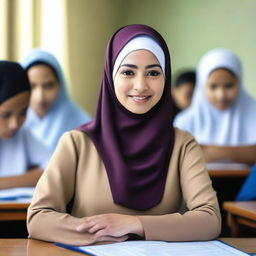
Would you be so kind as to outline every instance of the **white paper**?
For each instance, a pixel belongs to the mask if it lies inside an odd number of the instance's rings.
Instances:
[[[152,241],[129,241],[120,243],[116,243],[104,245],[87,246],[77,247],[70,247],[70,249],[75,248],[82,252],[88,253],[93,255],[102,256],[149,256],[147,255],[154,256],[152,255],[159,256],[211,256],[237,256],[250,255],[217,240],[213,241],[193,242],[174,242]]]
[[[206,163],[207,169],[210,170],[241,170],[248,169],[251,168],[247,165],[242,163],[238,163],[222,162],[223,163],[217,162],[213,162],[211,163]]]
[[[7,201],[12,200],[16,201],[25,202],[31,201],[33,195],[35,190],[35,187],[18,187],[16,188],[4,189],[0,190],[0,200],[4,200]]]

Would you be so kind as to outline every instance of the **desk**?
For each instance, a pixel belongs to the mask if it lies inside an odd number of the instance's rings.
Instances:
[[[250,171],[250,169],[245,169],[233,170],[221,169],[217,170],[213,170],[209,169],[208,172],[211,178],[222,178],[239,177],[243,178],[247,177]]]
[[[233,238],[239,236],[239,224],[245,225],[256,229],[256,201],[249,201],[247,202],[224,202],[223,205],[223,209],[227,211],[227,218],[228,224],[231,230],[231,234]]]
[[[27,209],[29,205],[29,203],[18,202],[8,201],[0,201],[0,221],[5,221],[22,220],[26,220],[27,213]]]
[[[87,254],[83,254],[69,250],[64,249],[54,245],[53,243],[49,243],[41,241],[30,239],[0,239],[0,256],[45,256],[49,255],[60,256],[81,256]],[[243,250],[249,253],[256,253],[256,238],[250,238],[246,239],[242,238],[221,238],[221,240]]]

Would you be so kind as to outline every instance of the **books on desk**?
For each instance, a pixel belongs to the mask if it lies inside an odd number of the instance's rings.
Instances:
[[[237,256],[250,255],[225,243],[217,240],[213,241],[187,242],[175,242],[153,241],[129,241],[117,243],[108,244],[104,245],[84,246],[73,246],[57,243],[58,246],[68,249],[84,253],[95,256],[146,256],[150,255],[165,256],[178,256],[194,256],[192,255],[201,256]]]
[[[27,202],[31,202],[31,200],[35,190],[35,187],[16,187],[18,188],[2,189],[0,191],[0,201],[8,201]]]

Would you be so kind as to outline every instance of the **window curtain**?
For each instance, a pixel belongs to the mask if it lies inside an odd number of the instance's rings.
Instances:
[[[67,37],[68,33],[67,18],[67,0],[0,0],[0,59],[16,61],[21,61],[24,56],[33,48],[41,48],[54,54],[59,60],[63,68],[67,78],[69,77],[68,56],[68,50]]]

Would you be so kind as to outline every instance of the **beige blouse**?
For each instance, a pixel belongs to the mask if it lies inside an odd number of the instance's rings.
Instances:
[[[31,204],[28,210],[27,224],[30,238],[54,242],[59,242],[76,245],[83,245],[90,244],[92,240],[92,235],[87,233],[80,233],[76,231],[76,227],[83,223],[83,217],[105,213],[119,213],[139,216],[143,226],[146,240],[186,241],[193,240],[209,240],[215,238],[219,235],[221,227],[221,219],[216,194],[212,187],[210,179],[204,161],[202,150],[189,133],[175,129],[175,142],[168,172],[164,194],[161,202],[151,209],[144,211],[136,211],[113,203],[111,192],[106,171],[102,161],[92,141],[82,131],[73,131],[65,133],[62,137],[47,167],[39,181]],[[183,198],[188,209],[184,214],[178,213]],[[70,215],[67,211],[67,204],[73,200]]]

